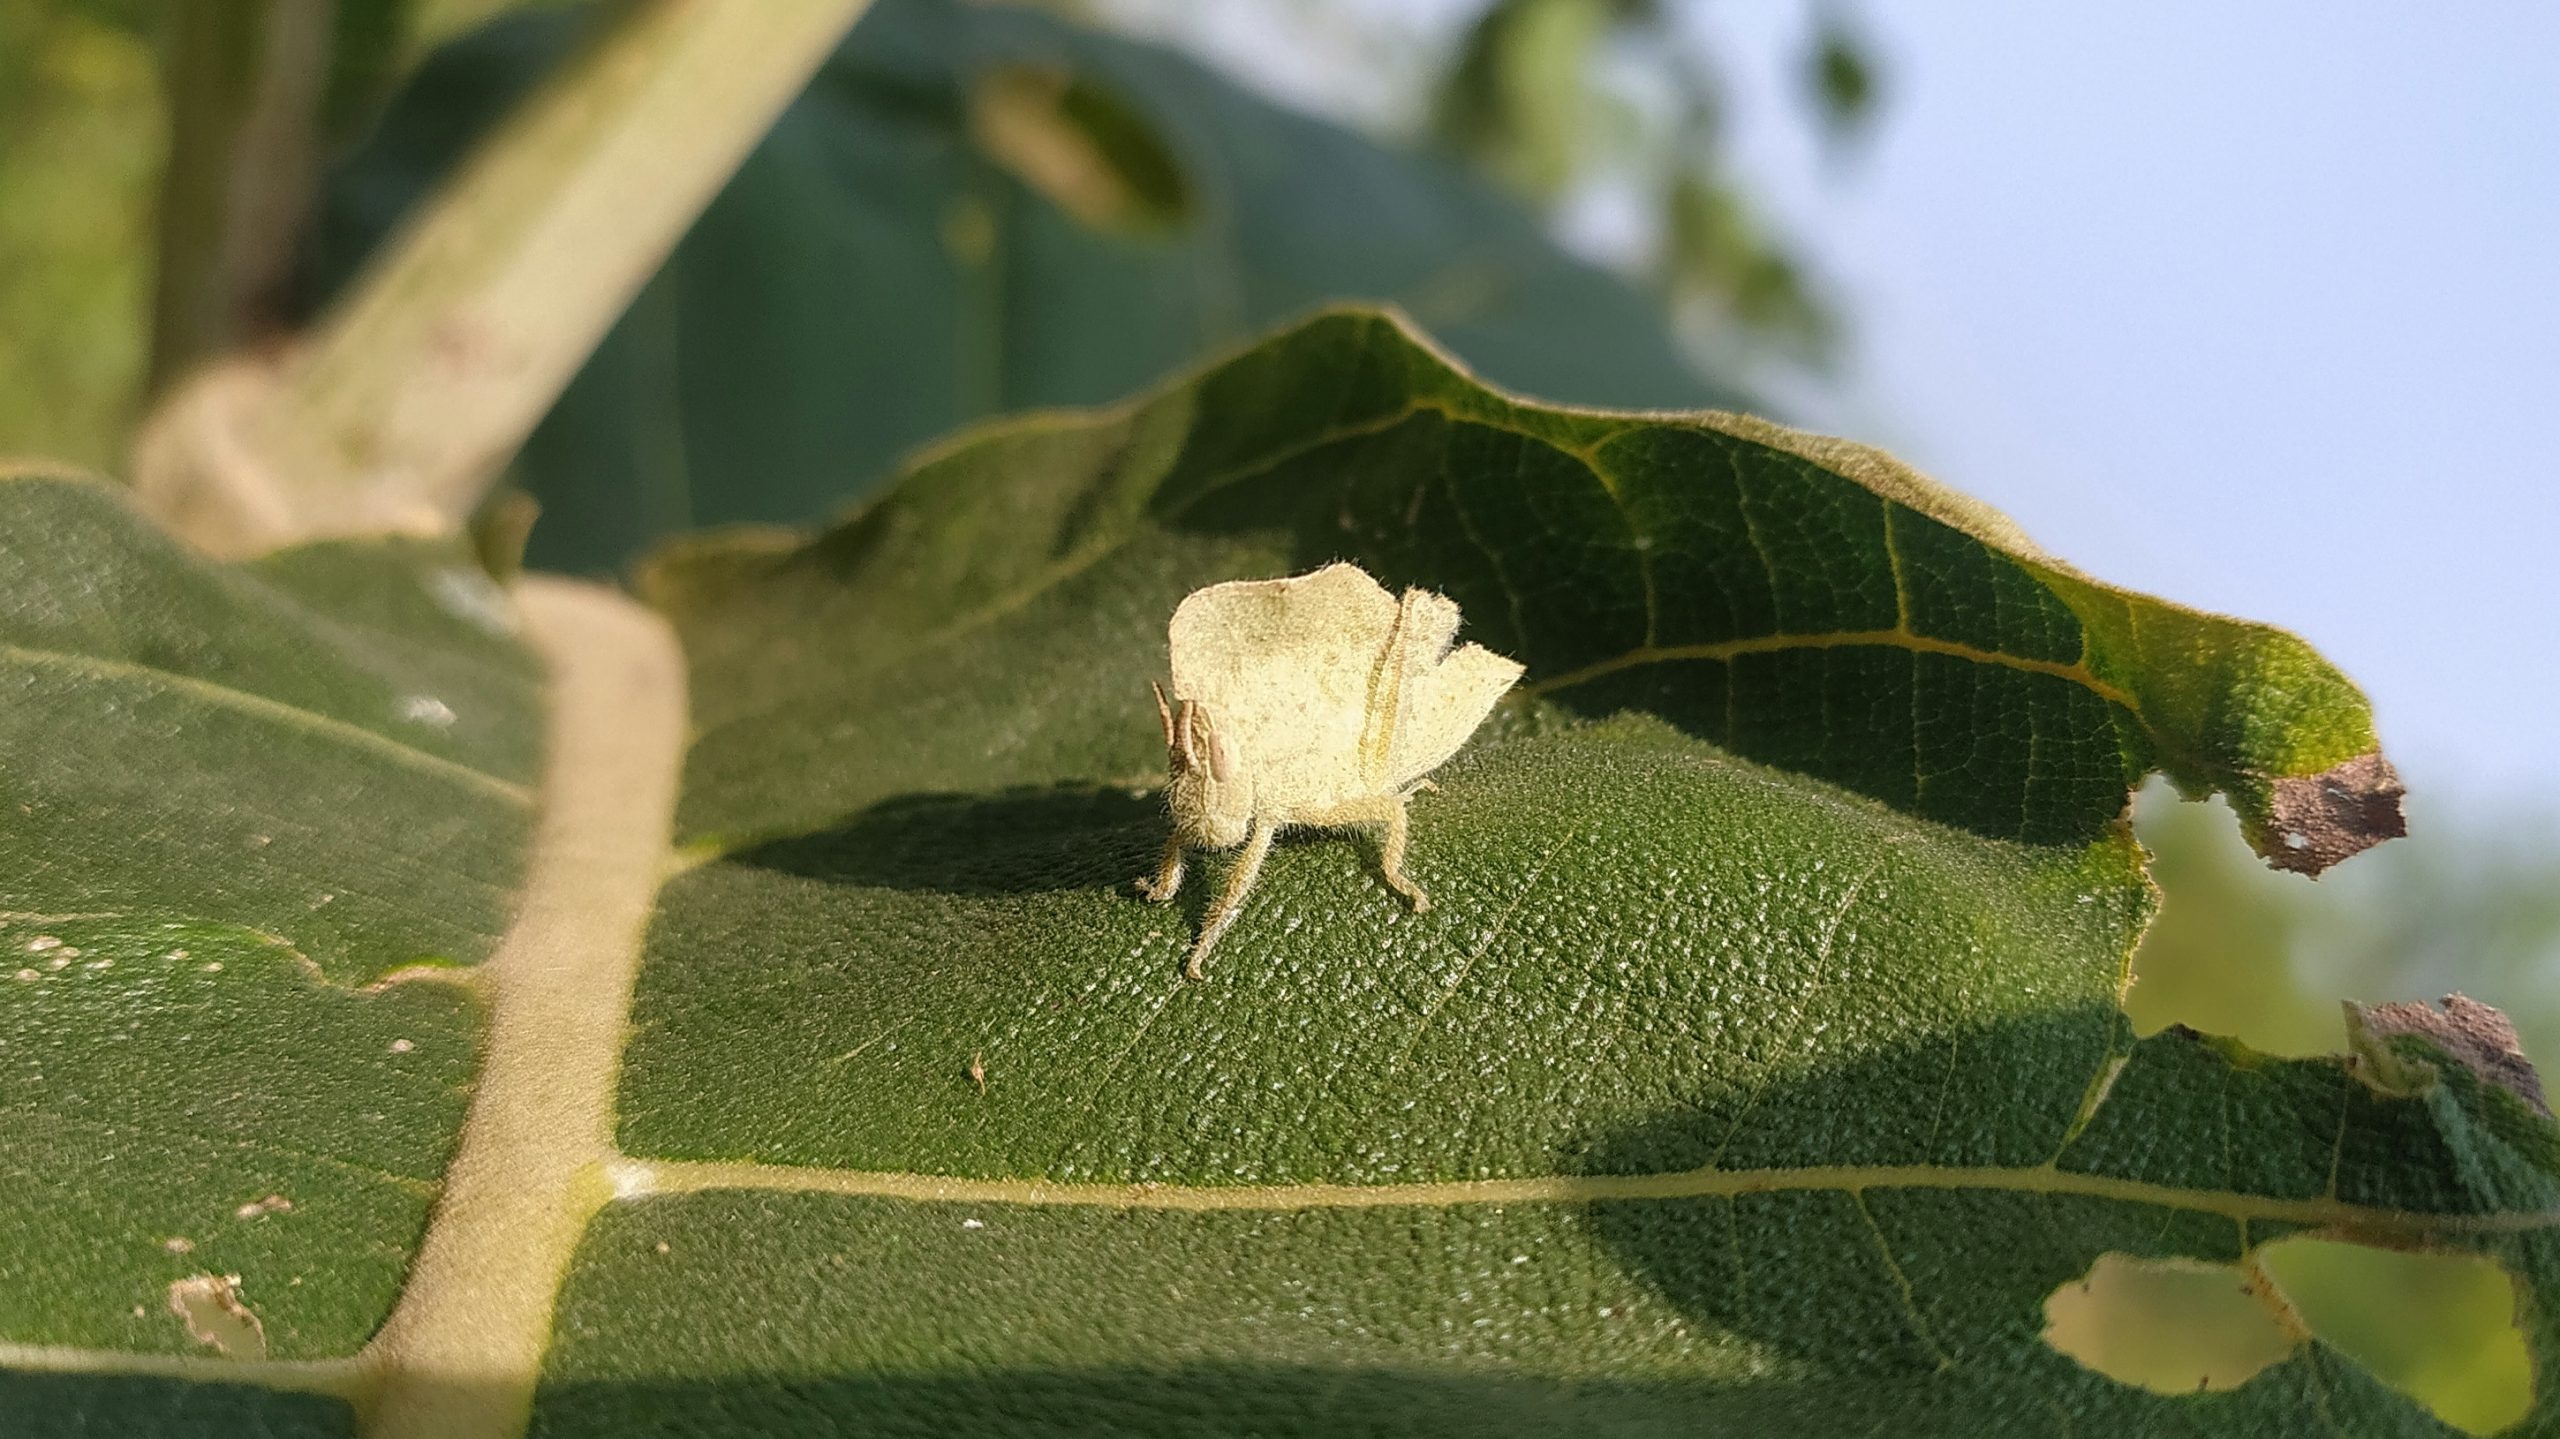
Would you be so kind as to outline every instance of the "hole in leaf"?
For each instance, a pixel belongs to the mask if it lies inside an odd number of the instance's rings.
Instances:
[[[2046,1342],[2089,1368],[2122,1382],[2165,1394],[2232,1389],[2290,1355],[2304,1336],[2285,1319],[2282,1299],[2269,1291],[2263,1278],[2240,1266],[2141,1259],[2114,1253],[2101,1256],[2083,1279],[2062,1285],[2047,1300]]]
[[[268,1349],[261,1321],[239,1298],[240,1276],[201,1274],[174,1281],[168,1288],[168,1308],[183,1321],[192,1339],[230,1358],[263,1359]]]
[[[2380,1380],[2418,1400],[2447,1423],[2477,1434],[2493,1433],[2523,1417],[2532,1404],[2532,1372],[2523,1337],[2515,1326],[2516,1298],[2511,1275],[2489,1258],[2468,1254],[2399,1252],[2328,1240],[2295,1237],[2264,1246],[2257,1257],[2316,1336],[2349,1356]]]
[[[992,68],[975,78],[969,100],[970,129],[984,154],[1082,224],[1099,231],[1156,235],[1177,227],[1190,215],[1192,196],[1180,163],[1151,120],[1114,92],[1054,66],[1017,65]]]
[[[2243,1266],[2104,1254],[2083,1278],[2061,1286],[2047,1300],[2046,1342],[2081,1363],[2120,1382],[2170,1394],[2234,1388],[2287,1356],[2308,1337],[2321,1340],[2459,1429],[2491,1434],[2524,1417],[2532,1402],[2532,1372],[2522,1336],[2515,1326],[2515,1291],[2507,1271],[2479,1255],[2389,1251],[2336,1241],[2296,1238],[2265,1245]]]

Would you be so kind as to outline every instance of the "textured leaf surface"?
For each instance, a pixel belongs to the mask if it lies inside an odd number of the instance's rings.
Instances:
[[[180,1355],[204,1351],[171,1305],[170,1286],[192,1276],[235,1276],[267,1357],[295,1361],[354,1353],[388,1313],[420,1236],[472,1082],[481,1007],[468,976],[506,926],[532,820],[540,741],[538,672],[510,638],[505,597],[456,552],[368,544],[307,551],[242,570],[192,560],[95,482],[24,475],[0,483],[0,965],[0,1342]],[[47,1404],[0,1379],[0,1412]]]
[[[1087,32],[1023,10],[922,0],[882,0],[708,211],[537,433],[516,471],[548,513],[532,542],[536,564],[601,569],[694,524],[807,520],[828,512],[887,472],[898,455],[964,421],[1005,410],[1112,400],[1197,355],[1331,300],[1352,295],[1402,302],[1488,373],[1543,395],[1635,405],[1731,403],[1732,390],[1696,377],[1645,296],[1562,253],[1519,207],[1452,168],[1271,105],[1172,51]],[[571,46],[582,19],[556,12],[510,18],[434,58],[333,182],[317,282],[333,288],[476,136]],[[1019,159],[1098,148],[1100,163],[1063,162],[1069,181],[1121,176],[1172,214],[1137,229],[1098,222]],[[1074,84],[1059,114],[990,126],[990,103],[1018,92],[1025,76]]]
[[[198,1410],[292,1432],[487,1434],[1546,1433],[2444,1435],[2443,1424],[2312,1337],[2233,1390],[2167,1395],[2111,1381],[2045,1343],[2046,1299],[2109,1254],[2249,1268],[2255,1246],[2295,1233],[2482,1253],[2505,1265],[2537,1363],[2560,1358],[2548,1297],[2560,1283],[2560,1142],[2488,1015],[2380,1009],[2355,1019],[2354,1059],[2280,1061],[2178,1030],[2136,1043],[2117,1005],[2151,893],[2120,812],[2147,767],[2227,790],[2268,828],[2288,782],[2376,758],[2361,698],[2298,640],[2109,589],[2038,554],[1998,519],[1869,453],[1731,419],[1559,411],[1486,390],[1384,316],[1328,316],[1118,410],[1007,421],[926,454],[879,503],[824,535],[713,537],[668,555],[648,577],[689,664],[691,729],[677,755],[674,687],[647,668],[554,674],[555,743],[458,1152],[402,1145],[387,1062],[435,1054],[423,1003],[442,996],[469,1037],[477,1008],[449,984],[348,988],[417,961],[427,940],[381,943],[415,909],[481,934],[473,886],[387,888],[344,956],[305,944],[253,866],[232,883],[258,918],[143,915],[224,935],[223,970],[79,970],[0,989],[3,1053],[60,1079],[9,1137],[0,1254],[49,1267],[31,1311],[0,1308],[0,1400],[51,1424],[144,1428],[207,1378],[240,1377]],[[1163,835],[1153,701],[1171,607],[1197,584],[1300,570],[1336,557],[1456,596],[1474,638],[1528,662],[1529,683],[1416,801],[1412,870],[1437,903],[1418,917],[1392,900],[1362,840],[1312,835],[1284,845],[1200,985],[1177,977],[1201,901],[1149,907],[1128,890]],[[402,1323],[339,1369],[365,1311],[362,1267],[270,1318],[268,1362],[205,1357],[173,1317],[129,1334],[98,1297],[148,1301],[177,1274],[89,1234],[160,1236],[159,1193],[218,1172],[237,1231],[357,1213],[369,1189],[287,1168],[308,1152],[445,1189],[410,1290],[502,1362],[437,1370]],[[443,610],[400,564],[339,595],[340,550],[232,572],[158,553],[94,490],[18,482],[189,582],[192,605],[317,585],[328,622],[390,631]],[[461,732],[397,773],[521,786],[539,745],[529,686],[508,746]],[[73,1123],[122,1109],[183,1140],[109,1203],[59,1176],[122,1164],[123,1140]],[[278,709],[361,729],[318,642],[275,645]],[[217,938],[57,917],[64,945],[200,957]],[[463,632],[404,651],[450,681],[524,671],[520,654]],[[267,671],[179,628],[149,641],[153,663],[246,688]],[[380,812],[327,790],[204,808],[358,828]],[[650,919],[589,911],[546,888],[560,870],[656,897]],[[74,653],[143,654],[140,623],[104,600]],[[48,731],[63,794],[129,770]],[[665,786],[682,760],[681,799],[567,822],[594,795]],[[308,1184],[326,1205],[240,1221],[247,1188]],[[71,866],[95,890],[143,884],[105,845]],[[664,725],[664,750],[591,763],[614,734]],[[244,1296],[266,1317],[267,1258],[241,1247]],[[286,1152],[226,1171],[247,1132]],[[532,1207],[485,1217],[520,1174]],[[476,1163],[489,1121],[520,1147]]]
[[[2552,1182],[2542,1121],[2459,1072],[2424,1098],[2381,1098],[2336,1062],[2275,1063],[2178,1033],[2135,1046],[2116,1005],[2149,893],[2120,817],[2129,785],[2152,764],[2258,804],[2285,780],[2370,753],[2370,725],[2354,689],[2291,637],[2110,590],[2041,557],[1999,519],[1870,453],[1743,422],[1557,411],[1489,393],[1380,317],[1323,319],[1119,411],[1001,424],[940,447],[869,511],[804,545],[709,540],[651,573],[692,659],[695,727],[679,830],[700,863],[662,890],[626,1049],[620,1119],[629,1201],[603,1213],[570,1276],[536,1427],[559,1435],[760,1426],[853,1432],[1648,1432],[1724,1424],[1759,1432],[2045,1432],[2069,1421],[2119,1432],[2438,1433],[2425,1413],[2314,1343],[2230,1394],[2166,1397],[2106,1381],[2041,1342],[2045,1298],[2109,1252],[2228,1263],[2297,1228],[2490,1247],[2531,1276]],[[1161,837],[1149,677],[1161,673],[1164,617],[1191,587],[1342,559],[1458,597],[1473,638],[1529,662],[1528,692],[1417,801],[1413,868],[1437,902],[1419,918],[1392,902],[1361,844],[1323,837],[1284,847],[1200,986],[1176,976],[1199,906],[1152,909],[1127,892]],[[671,1375],[653,1345],[677,1326],[713,1336]]]

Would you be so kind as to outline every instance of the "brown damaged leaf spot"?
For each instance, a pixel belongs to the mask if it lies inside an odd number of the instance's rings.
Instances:
[[[239,1298],[240,1275],[199,1274],[175,1281],[168,1287],[167,1308],[183,1322],[192,1338],[230,1359],[265,1359],[268,1348],[261,1321]]]
[[[2481,1080],[2516,1095],[2546,1117],[2552,1116],[2538,1073],[2522,1051],[2519,1034],[2511,1020],[2499,1010],[2456,992],[2443,998],[2440,1008],[2423,1002],[2399,1002],[2370,1006],[2346,1004],[2357,1074],[2387,1092],[2408,1093],[2422,1086],[2424,1080],[2408,1072],[2408,1064],[2387,1050],[2388,1039],[2409,1034],[2426,1040],[2469,1068]]]
[[[2313,775],[2283,778],[2273,785],[2266,826],[2266,841],[2258,846],[2272,867],[2315,876],[2363,850],[2407,833],[2401,802],[2405,791],[2392,765],[2376,750]]]

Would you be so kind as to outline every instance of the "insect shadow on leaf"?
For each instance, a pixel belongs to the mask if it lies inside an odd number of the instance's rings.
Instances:
[[[1157,797],[1096,785],[1065,784],[984,793],[926,793],[898,796],[865,808],[830,829],[756,845],[729,857],[728,862],[842,884],[984,897],[1112,888],[1152,852],[1161,833],[1163,806]]]

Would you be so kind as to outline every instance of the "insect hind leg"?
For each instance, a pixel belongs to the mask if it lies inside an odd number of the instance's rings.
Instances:
[[[1309,825],[1331,828],[1377,826],[1380,830],[1380,865],[1383,878],[1392,891],[1405,899],[1415,913],[1428,912],[1432,904],[1423,889],[1403,871],[1409,836],[1408,791],[1334,806],[1304,818]]]
[[[1381,864],[1382,876],[1391,889],[1406,899],[1415,914],[1429,912],[1431,904],[1425,891],[1405,873],[1403,867],[1410,827],[1406,795],[1399,794],[1381,802],[1384,831],[1381,843]]]

